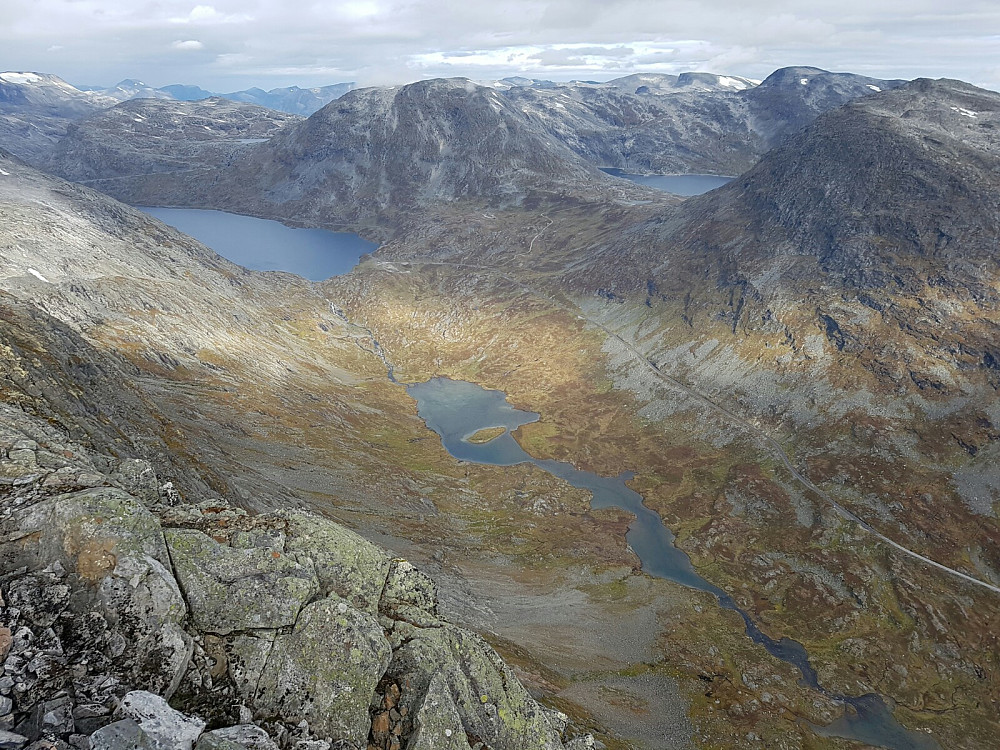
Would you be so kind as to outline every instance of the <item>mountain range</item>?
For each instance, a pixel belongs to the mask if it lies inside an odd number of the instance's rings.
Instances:
[[[190,103],[156,97],[54,115],[77,96],[53,83],[6,93],[4,140],[20,151],[0,156],[1,401],[19,413],[1,447],[7,497],[61,509],[60,478],[152,497],[142,528],[167,540],[149,553],[174,581],[187,614],[140,621],[135,640],[170,631],[167,667],[191,649],[189,677],[153,674],[143,688],[127,660],[122,685],[164,694],[190,719],[220,705],[219,726],[251,720],[288,748],[321,716],[297,692],[262,681],[241,694],[241,659],[274,649],[289,656],[288,685],[300,684],[314,645],[287,622],[259,633],[201,591],[221,580],[282,582],[312,613],[342,604],[365,655],[343,665],[376,664],[346,725],[321,725],[357,747],[390,747],[393,729],[420,750],[418,726],[390,713],[395,691],[462,747],[762,747],[987,748],[997,734],[1000,474],[998,183],[1000,95],[950,80],[891,81],[801,67],[778,70],[762,82],[707,74],[630,76],[605,83],[446,79],[350,91],[306,118],[215,98]],[[529,464],[500,467],[453,459],[402,386],[436,377],[475,382],[539,416],[512,434],[524,451],[609,479],[624,476],[698,572],[732,602],[653,574],[625,538],[636,517],[616,507],[592,507],[588,494]],[[227,210],[304,226],[354,231],[383,242],[349,274],[313,284],[290,274],[249,272],[121,202]],[[63,574],[19,557],[18,590],[76,585],[78,570],[114,582],[103,549],[18,514],[5,519],[5,539],[44,539],[45,549],[88,550],[89,568],[60,552]],[[401,555],[380,574],[383,556],[356,539],[305,557],[302,527],[275,513],[295,507],[314,510]],[[683,200],[602,173],[611,166],[635,170],[739,175],[722,188]],[[47,681],[11,714],[26,732],[35,708],[63,698]],[[390,582],[404,555],[438,582],[399,572],[405,591]],[[156,482],[134,482],[123,460],[147,461]],[[118,518],[105,496],[94,516]],[[488,639],[486,647],[446,619]],[[238,555],[251,568],[225,568]]]

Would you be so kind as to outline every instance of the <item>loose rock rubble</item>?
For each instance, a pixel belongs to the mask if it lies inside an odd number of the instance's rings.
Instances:
[[[485,640],[438,617],[436,585],[426,575],[340,525],[300,510],[252,515],[217,498],[186,503],[169,483],[160,484],[147,461],[92,455],[49,425],[0,403],[0,750],[240,750],[547,750],[595,747],[590,736],[566,741],[566,718],[537,704]]]

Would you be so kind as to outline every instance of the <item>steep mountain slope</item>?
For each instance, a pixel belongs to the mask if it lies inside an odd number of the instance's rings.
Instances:
[[[637,336],[641,322],[642,349],[660,369],[710,392],[726,393],[725,402],[791,436],[800,459],[865,518],[875,518],[928,555],[947,559],[975,575],[996,580],[1000,478],[994,463],[1000,447],[1000,419],[998,358],[1000,258],[997,253],[1000,95],[956,82],[921,80],[827,114],[734,182],[627,232],[574,277],[588,288],[628,304],[602,311]]]
[[[862,289],[893,288],[915,292],[922,282],[920,263],[933,261],[940,265],[942,274],[935,284],[949,283],[951,293],[981,289],[974,267],[998,261],[995,240],[999,227],[1000,96],[959,82],[921,80],[897,90],[832,112],[765,158],[757,167],[718,193],[690,203],[683,211],[692,230],[709,222],[751,222],[737,243],[757,246],[771,254],[788,253],[814,255],[824,270]],[[964,259],[964,268],[954,264]]]
[[[622,536],[628,520],[616,512],[590,510],[583,494],[525,467],[463,467],[448,454],[417,414],[403,386],[390,382],[367,329],[346,321],[338,291],[285,274],[260,274],[237,268],[179,233],[98,193],[43,174],[0,154],[0,286],[27,312],[0,319],[0,361],[9,362],[15,388],[2,393],[42,418],[67,419],[91,408],[112,415],[105,432],[114,441],[117,412],[131,415],[129,391],[115,401],[119,381],[92,370],[86,346],[64,343],[66,325],[91,348],[119,359],[132,385],[153,408],[170,455],[194,474],[195,483],[179,470],[165,473],[190,500],[211,499],[209,514],[233,515],[216,496],[260,512],[306,506],[345,521],[429,570],[442,580],[442,609],[452,619],[486,634],[512,658],[540,696],[560,690],[576,678],[591,686],[592,661],[564,648],[527,655],[522,650],[542,633],[562,639],[566,622],[586,617],[588,644],[583,649],[609,668],[621,669],[656,645],[656,629],[648,626],[624,648],[604,649],[622,633],[616,604],[586,598],[585,588],[611,568],[617,578],[630,579],[633,561]],[[573,510],[569,516],[536,516],[529,531],[547,553],[518,561],[498,558],[492,528],[481,519],[519,513],[517,497],[526,490]],[[624,584],[651,614],[677,600],[690,612],[698,601],[643,581]],[[679,743],[691,733],[675,683],[664,679],[645,689],[647,695],[670,706]],[[588,360],[576,341],[555,339],[566,317],[538,309],[555,349]],[[571,704],[577,720],[588,723],[590,710],[612,711],[610,700],[595,686],[587,709]],[[64,450],[65,436],[35,433],[40,453]],[[37,492],[35,479],[22,492],[55,506],[48,486]],[[581,588],[553,596],[568,570]],[[478,693],[470,711],[493,712]],[[469,731],[488,739],[493,729],[480,723]],[[78,472],[56,477],[75,490]],[[490,671],[500,662],[477,647]],[[11,460],[17,470],[28,457],[19,452]],[[27,334],[11,331],[26,317]],[[0,445],[5,451],[21,440],[19,435]],[[209,554],[238,554],[209,545]],[[112,454],[129,455],[123,446],[112,445]],[[57,334],[41,336],[51,325]]]
[[[118,198],[137,204],[184,205],[220,208],[318,226],[337,227],[345,224],[380,233],[409,219],[421,221],[421,211],[446,209],[457,202],[470,202],[484,208],[578,201],[596,196],[625,197],[670,202],[663,194],[609,178],[551,139],[537,125],[495,91],[461,79],[439,79],[396,88],[377,88],[352,91],[302,122],[277,131],[268,142],[250,145],[228,160],[226,168],[197,175],[143,174],[149,171],[130,167],[136,178],[93,182]],[[109,173],[102,157],[87,162],[92,175]],[[58,153],[51,162],[57,170],[65,158]],[[171,135],[183,144],[182,133]]]
[[[218,97],[194,102],[146,99],[127,101],[99,112],[69,126],[66,134],[52,150],[43,157],[40,165],[53,173],[78,182],[89,182],[111,193],[115,192],[115,183],[134,175],[146,175],[151,173],[215,169],[231,160],[234,156],[254,143],[268,139],[286,125],[296,122],[300,118],[252,105],[234,103]]]
[[[5,574],[0,585],[0,641],[7,674],[16,674],[21,689],[3,686],[2,741],[18,748],[41,736],[89,735],[110,722],[126,691],[147,688],[218,725],[249,724],[241,704],[286,748],[319,735],[356,749],[404,735],[440,747],[435,737],[479,736],[496,748],[554,750],[563,746],[565,720],[541,708],[484,640],[439,618],[436,587],[427,576],[335,523],[288,509],[312,496],[329,513],[332,496],[378,508],[387,497],[348,477],[378,478],[378,467],[406,485],[409,470],[370,461],[382,451],[361,438],[389,428],[417,429],[421,424],[398,386],[390,384],[365,332],[347,323],[318,286],[287,275],[243,272],[184,236],[94,191],[54,179],[0,152],[0,556]],[[253,516],[220,498],[220,494],[260,509],[282,509],[283,515]],[[30,669],[24,655],[32,642],[47,649]],[[321,438],[327,466],[304,458]],[[388,710],[400,706],[413,716],[406,722]],[[73,713],[76,702],[87,702],[89,714]]]
[[[855,74],[831,72],[815,68],[798,66],[780,69],[771,74],[760,85],[745,94],[751,128],[763,136],[768,149],[777,145],[788,135],[799,131],[822,113],[835,109],[853,100],[903,85],[906,81],[876,79]]]
[[[843,73],[832,73],[814,68],[787,68],[776,71],[758,86],[745,79],[696,73],[684,74],[678,77],[635,75],[597,85],[584,84],[557,86],[551,88],[513,87],[504,94],[547,128],[550,133],[593,164],[641,172],[738,174],[748,169],[764,153],[788,135],[801,129],[818,115],[860,97],[900,85],[901,81],[886,81]]]
[[[113,104],[115,99],[79,90],[54,75],[25,72],[0,72],[0,140],[4,148],[25,159],[35,159],[47,150],[64,134],[70,122]]]

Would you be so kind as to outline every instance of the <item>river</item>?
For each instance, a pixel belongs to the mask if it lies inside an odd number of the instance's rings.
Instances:
[[[721,607],[739,613],[748,636],[775,657],[795,666],[802,674],[802,683],[845,705],[843,717],[824,727],[808,724],[818,735],[845,738],[892,750],[940,750],[940,745],[930,736],[922,732],[909,730],[898,723],[884,700],[878,695],[847,696],[830,691],[820,685],[805,648],[799,642],[786,638],[775,640],[763,633],[751,618],[728,594],[699,575],[686,554],[674,545],[674,535],[663,523],[659,515],[645,506],[642,497],[625,484],[633,475],[606,477],[580,470],[565,462],[536,459],[522,449],[510,433],[520,426],[538,420],[539,414],[516,409],[508,403],[504,392],[485,389],[473,383],[436,377],[426,382],[408,385],[407,392],[417,401],[418,413],[428,426],[441,437],[445,449],[456,458],[468,462],[501,466],[530,463],[592,494],[592,508],[617,507],[636,515],[625,538],[640,560],[644,573],[712,594]],[[505,427],[507,432],[486,443],[472,443],[467,438],[488,427]]]

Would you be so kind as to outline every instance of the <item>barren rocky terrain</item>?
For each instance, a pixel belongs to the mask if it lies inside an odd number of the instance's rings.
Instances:
[[[438,581],[441,612],[485,637],[539,701],[570,716],[572,732],[591,732],[608,747],[859,747],[860,742],[822,733],[846,710],[832,695],[882,695],[900,723],[949,748],[986,748],[997,734],[997,620],[1000,615],[996,369],[996,95],[955,82],[919,81],[881,92],[844,104],[837,79],[811,89],[801,69],[776,80],[816,94],[792,114],[768,109],[786,127],[779,146],[726,188],[684,202],[605,178],[511,103],[517,95],[453,81],[355,93],[233,156],[231,166],[181,180],[175,170],[131,180],[115,194],[132,200],[220,207],[305,225],[352,228],[387,241],[351,274],[316,285],[286,274],[248,273],[125,205],[2,158],[0,283],[21,326],[5,324],[8,371],[33,385],[5,390],[3,399],[111,458],[83,473],[113,477],[117,460],[140,458],[181,494],[189,516],[202,496],[251,527],[308,507],[413,561]],[[801,642],[825,690],[808,687],[795,669],[746,637],[742,620],[705,594],[645,575],[623,536],[632,518],[617,509],[592,510],[587,495],[530,466],[488,467],[455,461],[421,420],[401,384],[438,375],[468,380],[505,391],[513,404],[542,415],[514,435],[527,452],[609,476],[634,472],[630,484],[665,521],[701,575],[727,592],[768,636]],[[167,503],[153,504],[168,550],[189,540]],[[192,551],[222,559],[243,545],[227,529]],[[197,617],[189,595],[184,630],[230,637]],[[462,715],[470,745],[503,746]],[[7,462],[37,460],[19,435],[8,447]],[[246,706],[283,743],[267,702]],[[104,372],[122,382],[120,400],[101,394]],[[199,716],[200,703],[177,700],[175,708]],[[388,692],[368,712],[380,722]]]

